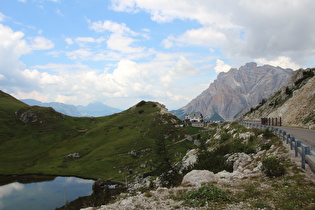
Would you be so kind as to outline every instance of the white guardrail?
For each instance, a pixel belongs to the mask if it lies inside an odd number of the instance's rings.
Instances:
[[[256,123],[242,122],[238,122],[238,123],[249,127],[261,129],[270,129],[274,134],[279,136],[282,140],[286,142],[286,144],[290,144],[290,148],[291,150],[295,150],[295,157],[301,156],[301,166],[304,170],[306,162],[310,167],[311,169],[315,174],[315,151],[310,147],[287,132],[282,130],[282,129],[271,126],[264,125]]]

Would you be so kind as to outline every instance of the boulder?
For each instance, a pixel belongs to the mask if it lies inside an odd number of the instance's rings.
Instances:
[[[73,153],[69,154],[66,156],[64,157],[67,158],[79,158],[82,156],[78,153]]]
[[[186,174],[183,179],[181,184],[184,185],[196,186],[200,186],[205,183],[214,182],[218,181],[217,180],[217,176],[214,173],[207,170],[192,170],[192,171]]]
[[[227,161],[226,161],[229,166],[233,166],[233,171],[242,171],[246,165],[247,166],[250,162],[251,164],[252,159],[251,156],[248,155],[244,153],[234,153],[228,157]]]
[[[183,158],[181,162],[181,166],[179,172],[182,173],[182,171],[190,167],[191,166],[193,166],[197,161],[197,150],[195,149],[191,149],[193,150],[189,150]]]
[[[239,138],[244,139],[245,140],[250,138],[250,136],[254,136],[255,134],[251,132],[244,132],[246,133],[241,133],[239,134]]]

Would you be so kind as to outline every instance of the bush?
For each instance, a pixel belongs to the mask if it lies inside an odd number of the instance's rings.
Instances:
[[[264,138],[273,138],[271,137],[275,136],[271,130],[269,129],[265,129],[263,133]]]
[[[269,157],[268,157],[262,160],[262,171],[269,177],[277,177],[281,176],[285,174],[285,169],[283,165],[281,164],[280,160],[273,156]]]
[[[204,150],[199,153],[197,159],[197,163],[195,164],[193,169],[200,170],[208,170],[213,172],[216,173],[224,170],[232,172],[233,170],[234,169],[226,164],[227,157],[224,156],[229,153],[231,149],[230,145],[220,145],[216,150],[210,151]]]
[[[225,132],[221,134],[221,143],[222,143],[230,139],[231,137],[232,139],[232,135]]]
[[[138,107],[142,106],[146,104],[146,101],[142,101],[140,102],[135,106]]]

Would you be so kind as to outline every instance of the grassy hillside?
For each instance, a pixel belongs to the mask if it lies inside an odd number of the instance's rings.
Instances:
[[[182,157],[189,148],[193,147],[191,142],[185,141],[175,144],[174,143],[184,138],[186,134],[194,131],[183,128],[177,128],[173,126],[180,121],[171,114],[162,114],[160,105],[156,103],[143,101],[123,112],[109,116],[95,118],[91,117],[79,118],[66,116],[55,111],[51,108],[29,106],[0,91],[0,174],[28,174],[32,173],[45,174],[68,175],[96,178],[124,180],[127,172],[131,170],[135,173],[145,173],[156,169],[159,163],[158,158],[161,145],[167,150],[167,155],[173,163]],[[79,153],[81,158],[66,158],[65,156],[74,153]]]

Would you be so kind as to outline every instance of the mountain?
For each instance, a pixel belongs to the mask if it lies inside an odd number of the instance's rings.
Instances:
[[[234,68],[225,73],[221,72],[213,83],[210,84],[209,88],[204,91],[180,110],[173,111],[178,117],[182,117],[183,114],[188,114],[192,112],[201,112],[205,119],[210,118],[213,114],[218,113],[223,118],[228,121],[233,120],[247,111],[252,107],[258,104],[263,98],[267,98],[286,84],[292,71],[291,69],[285,69],[278,67],[274,67],[270,65],[259,66],[255,63],[248,63],[238,69]]]
[[[90,116],[97,117],[110,115],[116,113],[121,112],[122,110],[105,105],[103,103],[99,102],[93,102],[95,103],[91,103],[86,106],[77,106],[78,111],[81,113],[81,116]]]
[[[187,135],[191,135],[189,128],[173,126],[181,121],[171,114],[160,103],[142,101],[130,108],[122,112],[108,116],[100,117],[73,117],[62,114],[50,107],[30,106],[1,91],[0,93],[0,174],[6,175],[13,174],[53,174],[67,176],[75,176],[92,178],[113,179],[123,181],[137,175],[145,173],[159,175],[164,165],[168,166],[184,156],[187,150],[194,147],[193,142],[181,141]],[[125,171],[135,171],[129,176]]]
[[[54,102],[46,103],[42,102],[32,99],[22,99],[21,101],[31,106],[38,106],[47,107],[51,107],[57,111],[58,112],[62,113],[66,115],[78,117],[82,116],[82,114],[78,111],[76,106],[72,105],[70,105],[62,103]]]
[[[215,112],[212,116],[213,117],[210,117],[209,121],[216,122],[221,122],[225,120],[219,115],[219,114]]]
[[[267,99],[263,100],[258,106],[251,108],[249,112],[244,115],[241,119],[244,120],[248,120],[266,118],[277,118],[281,117],[283,125],[288,126],[295,126],[304,127],[308,128],[315,127],[315,78],[314,76],[315,72],[315,68],[311,69],[300,69],[291,73],[287,86],[283,87],[277,92]]]
[[[76,106],[62,103],[54,102],[46,103],[31,99],[22,99],[21,101],[31,106],[51,107],[57,111],[66,115],[72,116],[76,117],[89,116],[97,117],[110,115],[116,113],[121,112],[122,110],[105,105],[101,102],[97,102],[91,103],[86,106],[80,106],[82,105]]]

